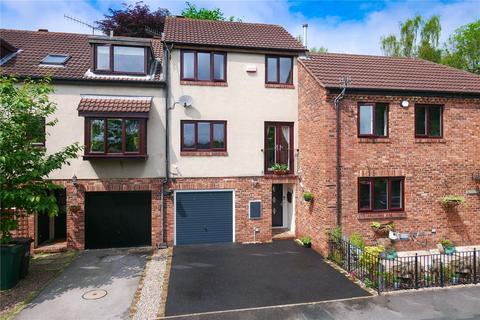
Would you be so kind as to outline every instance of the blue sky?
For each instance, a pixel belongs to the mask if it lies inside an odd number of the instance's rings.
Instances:
[[[219,7],[228,16],[236,16],[247,22],[259,22],[280,24],[295,36],[302,33],[301,26],[305,22],[309,24],[309,46],[325,46],[332,52],[341,52],[371,54],[381,54],[379,42],[381,36],[398,31],[399,22],[418,14],[428,17],[432,15],[440,15],[442,27],[442,41],[459,26],[480,19],[480,0],[455,1],[435,0],[378,1],[335,1],[331,0],[315,1],[264,0],[246,1],[231,0],[217,1],[193,1],[197,6],[211,8]],[[136,0],[125,0],[121,1],[103,0],[0,0],[0,27],[35,30],[39,28],[46,28],[53,31],[88,33],[89,29],[62,18],[65,13],[91,23],[101,18],[110,7],[121,8],[122,3],[134,3]],[[144,0],[151,8],[166,7],[174,14],[179,14],[185,5],[185,1],[166,0],[168,1]]]

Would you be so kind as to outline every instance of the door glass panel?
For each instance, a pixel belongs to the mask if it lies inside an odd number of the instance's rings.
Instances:
[[[210,71],[211,71],[210,66],[210,53],[198,53],[197,56],[198,63],[197,68],[198,76],[198,80],[211,80]]]
[[[359,107],[360,117],[360,134],[373,134],[373,106],[369,105],[363,105]]]
[[[279,148],[279,158],[278,162],[282,164],[284,164],[290,167],[289,159],[290,143],[290,127],[286,126],[282,126],[281,129],[281,135],[278,148]]]
[[[396,209],[402,208],[402,182],[399,180],[395,180],[391,181],[391,192],[392,194],[391,199],[392,203],[391,204],[391,208]]]
[[[278,82],[277,71],[277,66],[278,60],[277,58],[269,57],[271,58],[267,58],[267,81],[270,82]]]
[[[212,148],[217,149],[224,149],[225,147],[225,139],[224,135],[225,131],[225,125],[222,123],[217,123],[213,124],[213,144]]]
[[[210,123],[203,122],[199,122],[197,125],[198,134],[197,143],[197,148],[200,149],[210,149]]]
[[[94,119],[96,120],[91,120],[90,139],[90,151],[93,152],[104,152],[104,124],[105,126],[104,120],[100,119]]]
[[[426,135],[426,108],[424,107],[415,107],[415,130],[417,135]]]
[[[195,124],[193,123],[184,123],[183,126],[183,146],[184,148],[193,149],[195,148]]]
[[[225,80],[225,73],[224,66],[225,68],[224,60],[225,56],[222,54],[214,54],[214,80]]]
[[[107,134],[108,152],[115,153],[120,153],[122,150],[122,120],[120,119],[108,119],[107,126]]]
[[[387,179],[377,179],[377,177],[374,181],[374,205],[373,209],[378,210],[384,210],[388,208],[388,186]]]
[[[183,73],[182,77],[184,78],[193,79],[194,77],[194,53],[192,52],[184,52],[183,55]]]
[[[375,108],[375,134],[378,136],[386,136],[387,134],[387,106],[385,105],[377,105]]]
[[[440,137],[441,135],[441,108],[439,107],[429,107],[428,117],[429,125],[429,130],[428,134],[429,136]]]
[[[276,141],[275,137],[276,127],[274,126],[268,126],[267,129],[267,137],[266,156],[267,168],[271,168],[274,165],[276,161]]]
[[[126,152],[139,152],[140,148],[140,121],[138,120],[134,120],[126,119],[125,122],[125,136]]]
[[[360,181],[359,193],[359,197],[360,209],[370,209],[371,207],[370,181]]]

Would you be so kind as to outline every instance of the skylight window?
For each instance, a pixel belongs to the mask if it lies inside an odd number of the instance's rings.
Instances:
[[[41,63],[43,64],[52,65],[64,65],[68,59],[70,57],[67,55],[53,54],[49,54],[43,59]]]

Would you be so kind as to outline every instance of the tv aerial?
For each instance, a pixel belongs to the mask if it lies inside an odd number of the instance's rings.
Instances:
[[[76,18],[68,15],[66,14],[64,14],[64,18],[75,22],[90,28],[92,29],[92,35],[95,35],[95,30],[100,31],[102,31],[101,30],[97,28],[93,25]]]

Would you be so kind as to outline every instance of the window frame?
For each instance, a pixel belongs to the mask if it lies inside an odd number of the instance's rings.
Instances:
[[[265,84],[273,84],[288,85],[292,85],[293,83],[294,71],[293,73],[294,67],[294,61],[292,56],[269,55],[265,55]],[[289,58],[291,61],[291,73],[290,82],[284,82],[286,83],[280,82],[280,71],[281,67],[280,66],[280,58]],[[276,70],[277,76],[277,81],[268,81],[268,59],[271,58],[275,58],[277,61],[277,66]]]
[[[61,66],[65,66],[68,61],[71,57],[71,55],[67,54],[61,54],[49,53],[42,59],[41,64],[44,65]],[[65,59],[61,62],[46,62],[46,60],[51,56],[65,57],[63,58]]]
[[[223,83],[227,82],[227,52],[219,51],[197,50],[181,50],[180,55],[180,77],[181,81],[209,82],[219,82]],[[198,53],[206,53],[210,54],[210,80],[198,80]],[[193,62],[194,68],[193,73],[194,77],[190,78],[184,77],[184,53],[194,53],[194,64]],[[214,74],[214,58],[215,54],[219,55],[223,55],[224,59],[223,65],[224,67],[224,79],[215,79]]]
[[[394,177],[359,177],[357,183],[357,200],[358,212],[367,213],[392,212],[401,212],[405,210],[405,177],[401,176],[396,176]],[[387,200],[387,209],[373,209],[374,199],[374,183],[375,179],[387,179],[387,193],[388,191]],[[368,181],[370,185],[370,207],[367,209],[360,207],[360,186],[362,181]],[[392,195],[391,188],[392,181],[401,181],[401,208],[392,208]]]
[[[390,107],[389,103],[383,102],[357,102],[357,136],[361,138],[389,138],[389,115]],[[362,106],[373,106],[373,112],[372,117],[373,121],[372,126],[372,134],[361,134],[360,129],[361,122],[360,111]],[[385,105],[387,110],[386,115],[386,135],[378,135],[376,132],[376,108],[380,105]]]
[[[261,220],[263,217],[263,209],[262,200],[258,200],[259,199],[255,200],[249,200],[248,206],[249,208],[249,220]],[[259,203],[260,205],[260,215],[257,217],[252,217],[251,212],[251,203]]]
[[[42,117],[38,120],[41,122],[42,138],[40,142],[34,142],[33,141],[32,146],[37,147],[45,147],[46,145],[46,118],[44,117]]]
[[[93,51],[93,69],[95,73],[102,74],[107,74],[130,75],[147,75],[148,71],[149,63],[149,54],[148,47],[123,45],[101,44],[95,44]],[[144,48],[144,71],[142,72],[115,71],[114,60],[114,47],[125,47]],[[97,50],[99,46],[109,46],[109,69],[97,69]]]
[[[414,128],[415,138],[438,139],[442,139],[444,136],[444,105],[436,104],[415,104],[414,109]],[[433,107],[436,108],[440,108],[440,135],[438,136],[429,135],[430,123],[428,120],[429,118],[429,109]],[[417,132],[417,108],[421,107],[425,108],[425,134],[421,134]]]
[[[294,154],[295,147],[294,134],[294,128],[295,122],[282,122],[268,121],[264,123],[264,172],[264,173],[269,175],[274,173],[268,167],[267,155],[268,135],[268,127],[275,127],[275,134],[277,138],[281,133],[281,127],[289,127],[290,135],[289,139],[290,139],[289,157],[290,165],[288,171],[289,174],[294,174],[295,159]],[[276,157],[281,151],[277,149],[278,144],[276,143]]]
[[[181,149],[180,147],[181,152],[227,152],[227,121],[223,120],[180,120]],[[206,149],[198,149],[198,123],[210,123],[210,148]],[[224,148],[212,148],[213,138],[214,132],[213,128],[214,124],[224,124]],[[184,143],[184,124],[190,124],[194,124],[194,132],[195,148],[185,148]]]
[[[145,158],[147,155],[147,118],[125,117],[112,115],[110,116],[97,116],[85,117],[85,121],[84,142],[85,146],[84,153],[84,158]],[[118,119],[122,120],[122,134],[121,136],[122,152],[118,153],[108,152],[108,119]],[[140,125],[139,131],[140,135],[139,151],[126,151],[126,130],[125,121],[127,120],[135,120],[139,121]],[[91,145],[91,122],[94,120],[104,120],[103,137],[103,152],[95,151],[90,151]]]

